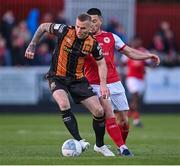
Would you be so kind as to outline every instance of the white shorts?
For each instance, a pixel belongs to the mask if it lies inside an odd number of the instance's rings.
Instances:
[[[129,92],[131,93],[135,93],[142,94],[144,90],[145,86],[145,84],[144,80],[133,77],[128,77],[126,80],[126,85],[128,89]]]
[[[112,105],[112,109],[114,110],[121,111],[129,110],[129,107],[126,95],[125,94],[125,90],[121,82],[119,80],[118,82],[114,82],[114,83],[107,84],[108,89],[109,87],[110,93],[110,100]],[[93,92],[97,94],[98,98],[99,97],[101,96],[100,91],[100,85],[92,84],[91,85],[93,88]]]

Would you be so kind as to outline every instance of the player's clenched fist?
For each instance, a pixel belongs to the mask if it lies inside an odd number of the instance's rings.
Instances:
[[[30,43],[26,50],[25,55],[25,57],[29,59],[33,59],[34,57],[36,45],[34,43]]]

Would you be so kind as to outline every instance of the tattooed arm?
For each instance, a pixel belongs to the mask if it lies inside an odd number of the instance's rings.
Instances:
[[[36,46],[40,39],[46,31],[48,33],[54,33],[52,32],[51,31],[51,27],[52,23],[44,23],[40,25],[36,31],[29,45],[26,50],[25,55],[25,57],[29,59],[33,59],[34,57]]]

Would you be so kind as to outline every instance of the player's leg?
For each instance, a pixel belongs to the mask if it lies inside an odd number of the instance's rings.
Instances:
[[[100,102],[104,110],[105,114],[105,121],[106,129],[109,135],[112,139],[118,148],[119,147],[123,145],[124,145],[124,140],[123,142],[121,131],[116,122],[114,113],[113,113],[111,104],[110,100],[106,99],[103,99],[101,96],[100,99],[99,97],[100,101]]]
[[[140,97],[138,93],[136,92],[137,93],[132,93],[131,96],[130,106],[131,112],[131,116],[133,119],[133,125],[137,127],[142,127],[142,123],[140,119],[140,114],[138,110],[139,110],[139,99]]]
[[[117,122],[119,127],[121,131],[123,140],[125,143],[126,145],[127,136],[128,138],[129,128],[129,123],[127,119],[128,119],[127,113],[129,112],[127,111],[115,111],[116,113],[115,112],[116,122]],[[126,151],[125,154],[129,156],[133,156],[133,154],[129,151],[130,152]],[[122,154],[123,152],[119,147],[119,153]]]
[[[50,88],[53,96],[58,105],[60,109],[63,121],[66,127],[70,133],[75,139],[79,141],[82,140],[82,139],[79,133],[78,126],[76,119],[74,115],[71,110],[70,104],[67,92],[67,89],[65,85],[60,82],[60,81],[55,78],[50,78],[52,79],[48,79]]]
[[[112,94],[111,97],[111,104],[112,102],[113,109],[115,113],[116,119],[117,124],[118,124],[122,134],[122,139],[123,137],[124,142],[126,142],[126,139],[128,135],[129,129],[129,125],[127,113],[129,109],[128,102],[126,97],[125,92],[123,92],[116,94]]]
[[[118,124],[122,134],[123,141],[126,143],[127,137],[128,137],[129,129],[128,114],[127,116],[128,112],[129,111],[123,111],[115,110],[115,115],[117,124]]]
[[[117,123],[116,122],[114,112],[111,110],[113,110],[111,105],[111,101],[108,99],[104,99],[101,97],[100,90],[100,86],[98,85],[90,85],[93,87],[93,91],[98,95],[100,102],[104,110],[105,114],[105,119],[106,119],[105,121],[106,129],[108,133],[118,148],[118,149],[120,148],[123,153],[124,148],[125,149],[127,149],[124,151],[125,155],[129,155],[132,153],[128,152],[130,153],[127,152],[128,150],[127,146],[125,145],[123,140],[122,137],[121,131]],[[111,93],[112,91],[113,93],[112,86],[109,87]],[[118,84],[119,86],[119,83]]]
[[[115,117],[116,121],[115,119],[117,126],[118,126],[121,133],[121,139],[123,140],[124,144],[118,147],[118,149],[117,149],[120,155],[127,156],[133,156],[133,154],[131,153],[126,145],[126,139],[128,135],[129,131],[129,125],[128,120],[127,111],[121,111],[117,110],[119,111],[115,111]],[[125,108],[125,106],[128,110],[127,98],[125,101],[127,102],[123,102],[123,105],[120,101],[120,104],[119,102],[122,97],[120,94],[114,94],[116,95],[111,95],[111,102],[114,110],[118,108],[118,109],[121,108]],[[123,97],[124,99],[124,96]]]
[[[128,117],[132,117],[134,126],[141,127],[142,127],[142,124],[140,118],[139,107],[140,95],[142,92],[144,88],[144,81],[136,78],[134,77],[131,77],[127,78],[126,82],[128,90],[130,94],[130,110],[128,115],[130,116]]]
[[[77,81],[70,87],[70,91],[73,98],[76,103],[82,103],[93,115],[93,128],[95,133],[96,139],[96,145],[99,147],[103,147],[103,151],[105,156],[114,156],[114,155],[104,144],[105,125],[104,124],[104,112],[97,97],[95,93],[93,93],[92,88],[89,84],[86,78],[82,78],[81,80]]]
[[[93,128],[95,132],[96,140],[96,144],[94,146],[94,150],[97,152],[101,153],[105,156],[115,156],[108,148],[106,145],[104,145],[105,126],[104,116],[104,112],[102,107],[97,96],[93,96],[86,99],[81,102],[93,115]]]
[[[116,94],[112,94],[110,98],[111,98],[111,102],[113,107],[113,110],[117,110],[119,111],[115,111],[115,113],[116,121],[121,131],[122,137],[125,144],[126,140],[126,139],[128,135],[129,129],[129,125],[128,120],[127,111],[121,111],[123,110],[127,110],[129,109],[128,102],[126,97],[125,92],[123,92]],[[133,154],[128,150],[126,150],[124,155],[127,156],[132,156]],[[124,149],[120,148],[118,149],[120,154],[122,154]]]
[[[97,96],[94,96],[90,97],[80,102],[93,114],[93,128],[95,132],[96,138],[96,145],[100,147],[104,145],[104,136],[105,132],[104,117],[104,112],[98,100]]]
[[[72,84],[70,88],[70,92],[73,98],[76,103],[80,103],[84,105],[93,115],[93,128],[95,132],[96,136],[96,142],[98,146],[100,146],[104,145],[104,135],[105,131],[104,120],[104,112],[102,107],[95,93],[93,93],[92,88],[89,84],[86,78],[81,78],[83,79],[78,80]]]
[[[61,90],[57,90],[53,92],[53,96],[55,100],[58,104],[60,108],[62,117],[63,119],[63,121],[66,127],[71,134],[75,139],[79,141],[82,140],[82,139],[79,133],[78,126],[76,119],[74,115],[71,110],[70,105],[69,98],[68,100],[68,95],[65,91],[60,89]]]

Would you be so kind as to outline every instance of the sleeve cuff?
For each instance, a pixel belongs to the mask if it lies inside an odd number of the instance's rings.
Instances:
[[[122,47],[117,51],[122,51],[126,46],[126,45],[126,44],[122,46],[124,47]]]

